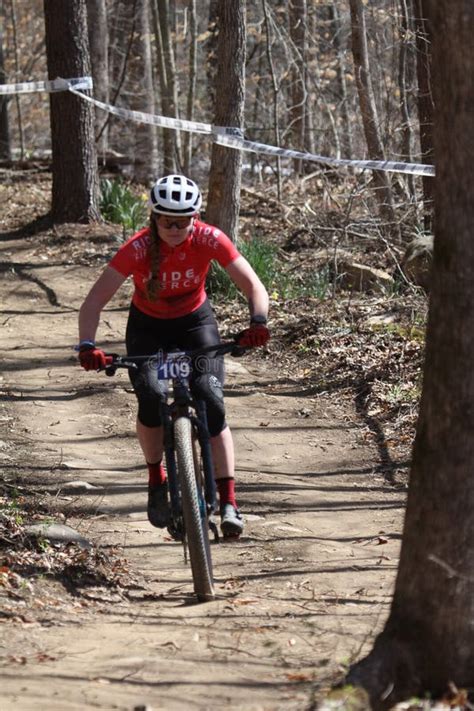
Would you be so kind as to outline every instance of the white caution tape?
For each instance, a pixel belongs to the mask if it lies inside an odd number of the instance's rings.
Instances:
[[[243,133],[240,128],[216,127],[209,124],[168,117],[114,107],[99,101],[83,94],[75,88],[70,87],[70,91],[85,99],[85,100],[106,111],[121,118],[168,128],[212,135],[214,143],[240,150],[270,155],[315,162],[336,167],[355,167],[361,169],[378,170],[388,172],[431,176],[435,174],[434,166],[430,165],[387,161],[337,159],[304,152],[281,148],[246,140],[243,137]]]
[[[277,147],[244,139],[242,131],[238,128],[216,127],[211,124],[185,120],[126,109],[109,105],[84,94],[82,91],[93,89],[91,76],[72,79],[64,79],[60,78],[50,81],[0,85],[0,95],[44,91],[51,92],[67,90],[105,111],[122,119],[183,131],[210,135],[215,143],[239,150],[313,162],[335,167],[346,167],[425,176],[435,176],[435,170],[433,165],[387,161],[339,159],[310,153]]]
[[[81,78],[68,79],[58,78],[48,81],[28,82],[13,84],[0,84],[0,95],[6,95],[23,93],[44,92],[48,93],[68,90],[72,88],[84,90],[89,90],[93,88],[92,77],[79,77]]]
[[[141,123],[151,124],[162,127],[191,132],[208,134],[212,134],[213,129],[211,124],[196,122],[135,111],[109,105],[97,100],[83,94],[75,88],[69,87],[71,92],[100,108],[110,113],[123,119],[129,119]]]
[[[217,144],[251,152],[315,162],[336,167],[341,166],[408,174],[434,176],[435,170],[433,165],[405,163],[390,161],[358,160],[329,158],[315,154],[280,148],[256,142],[245,140],[234,135],[226,135],[227,129],[216,128],[214,132],[214,139]]]

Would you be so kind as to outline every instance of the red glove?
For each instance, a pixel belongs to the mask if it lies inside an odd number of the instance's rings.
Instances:
[[[104,369],[107,363],[106,353],[101,349],[97,348],[93,343],[86,344],[80,345],[79,350],[79,358],[80,364],[86,371]]]
[[[252,348],[266,345],[270,338],[270,332],[265,323],[259,323],[251,322],[250,327],[244,330],[238,335],[236,340],[238,345],[242,347],[248,347]]]

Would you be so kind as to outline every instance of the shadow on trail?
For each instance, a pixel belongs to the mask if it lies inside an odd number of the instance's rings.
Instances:
[[[13,230],[8,230],[4,232],[0,232],[0,242],[12,241],[19,239],[27,239],[53,227],[53,222],[51,214],[47,212],[47,214],[38,216],[28,223]]]
[[[374,435],[379,457],[379,464],[375,467],[375,472],[381,474],[390,485],[396,485],[395,473],[399,465],[391,457],[381,422],[375,417],[369,414],[369,402],[372,382],[375,378],[375,375],[368,379],[359,377],[351,381],[345,376],[339,379],[335,378],[330,382],[303,386],[288,377],[275,380],[259,380],[245,382],[237,388],[225,387],[225,394],[226,398],[241,397],[246,397],[257,394],[271,396],[298,398],[314,397],[323,394],[332,394],[341,390],[353,392],[356,412],[362,421]],[[355,429],[358,425],[352,425]]]
[[[397,484],[395,477],[397,465],[390,455],[386,437],[381,422],[375,417],[369,414],[369,401],[371,393],[372,380],[367,379],[359,381],[355,393],[355,405],[357,413],[373,434],[377,448],[379,457],[379,463],[375,469],[375,472],[381,474],[387,483],[393,486]]]
[[[28,267],[23,264],[17,263],[4,262],[0,264],[0,272],[10,271],[12,270],[19,279],[24,281],[28,281],[37,285],[42,290],[50,304],[53,306],[61,306],[55,291],[41,280],[40,278],[33,274],[26,271]]]
[[[311,574],[315,575],[328,574],[337,574],[346,573],[352,575],[355,571],[360,572],[376,572],[380,574],[381,568],[380,564],[369,564],[365,565],[359,560],[352,565],[336,566],[324,566],[312,568],[310,566],[306,568],[291,569],[286,566],[279,570],[261,570],[257,573],[246,573],[240,577],[237,572],[235,576],[236,580],[242,579],[246,581],[257,580],[259,581],[271,579],[288,578],[295,576],[305,576]],[[389,564],[385,563],[383,567],[384,571],[390,570],[395,571],[398,567],[397,563],[393,563]],[[375,555],[371,555],[370,560],[373,561]]]
[[[120,387],[123,391],[123,384],[117,383],[109,383],[105,381],[103,385],[87,385],[81,389],[75,388],[74,390],[70,388],[59,394],[52,394],[51,390],[54,389],[54,383],[51,383],[49,389],[46,384],[39,389],[24,389],[17,385],[18,392],[15,392],[12,386],[8,386],[8,391],[0,394],[0,401],[47,402],[65,402],[77,400],[83,398],[89,398],[95,395],[105,393],[110,393],[114,391],[116,387]],[[58,367],[62,366],[69,365],[70,357],[65,360],[57,360]],[[29,368],[38,367],[37,363],[35,367],[31,360]],[[9,367],[4,367],[3,371],[9,370]],[[23,371],[22,367],[14,370]],[[48,364],[48,368],[55,367]],[[37,362],[42,363],[41,358]],[[42,395],[39,394],[44,391]]]
[[[136,679],[129,674],[125,676],[114,677],[101,674],[102,683],[136,687],[143,687],[157,689],[168,689],[172,687],[191,687],[196,686],[204,689],[212,687],[222,687],[225,691],[227,699],[230,694],[230,689],[234,688],[238,690],[243,688],[293,690],[300,688],[310,689],[312,684],[311,680],[299,681],[268,681],[234,680],[227,678],[221,681],[215,681],[207,679],[202,681],[192,679],[178,678],[170,678],[158,681]],[[47,680],[48,676],[55,680],[74,683],[85,682],[90,685],[90,676],[59,674],[55,673],[47,674],[44,669],[41,678]],[[257,659],[256,656],[242,650],[241,654],[245,657],[251,656],[253,664],[257,664],[268,667],[270,662]],[[287,669],[286,663],[282,660],[278,665],[278,660],[272,656],[271,667]],[[221,665],[226,668],[229,660],[225,659],[212,658],[212,664],[217,666]],[[182,708],[191,707],[191,701],[177,696],[175,700],[185,704]],[[192,660],[193,663],[209,664],[208,659],[201,659],[197,657]],[[225,648],[235,656],[237,651]],[[169,703],[171,698],[168,693],[166,698]],[[16,676],[12,673],[12,677]]]

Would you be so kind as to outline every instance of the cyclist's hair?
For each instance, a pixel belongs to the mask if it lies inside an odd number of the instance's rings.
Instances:
[[[158,227],[152,213],[150,217],[149,227],[150,231],[150,255],[151,275],[146,287],[147,298],[152,302],[157,296],[160,288],[159,279],[160,256]]]

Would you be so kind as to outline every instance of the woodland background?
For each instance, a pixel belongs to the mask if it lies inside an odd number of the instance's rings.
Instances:
[[[431,26],[421,0],[352,0],[232,3],[236,11],[245,9],[245,53],[229,60],[244,61],[245,91],[241,97],[228,95],[230,83],[217,79],[218,30],[234,32],[219,2],[124,0],[87,0],[87,10],[94,97],[120,107],[214,123],[219,107],[242,103],[245,138],[333,157],[432,162]],[[391,422],[388,434],[374,423],[385,463],[393,462],[387,443],[403,450],[411,441],[420,386],[420,370],[432,245],[431,225],[433,178],[333,168],[244,152],[237,208],[242,248],[270,290],[273,306],[274,350],[291,363],[295,356],[306,377],[348,383],[356,390],[362,408]],[[143,195],[153,179],[163,171],[186,171],[206,189],[213,179],[210,137],[123,121],[98,109],[95,114],[95,131],[102,182],[102,214],[123,224],[124,236],[146,222]],[[13,82],[47,78],[43,3],[5,0],[1,3],[3,80]],[[50,170],[49,95],[22,94],[3,102],[3,155],[6,166],[36,164]],[[208,196],[217,225],[228,219],[221,206]],[[211,288],[229,290],[216,269]]]
[[[384,691],[395,677],[399,698],[422,688],[442,694],[453,677],[472,687],[472,649],[465,623],[473,609],[467,582],[472,581],[472,548],[467,537],[469,493],[465,463],[472,460],[469,420],[461,406],[469,391],[472,351],[468,316],[472,313],[470,211],[462,178],[472,172],[468,134],[470,88],[466,81],[474,69],[466,28],[473,11],[467,1],[429,3],[422,0],[369,0],[228,2],[114,1],[88,0],[88,35],[95,97],[120,107],[241,128],[248,139],[335,157],[433,163],[433,113],[438,116],[438,241],[437,281],[431,279],[434,179],[347,168],[337,170],[313,163],[244,154],[239,171],[239,228],[228,230],[263,277],[271,296],[272,341],[260,358],[278,366],[280,374],[314,392],[352,398],[379,452],[378,470],[390,486],[405,488],[421,386],[428,291],[435,297],[430,358],[425,374],[430,386],[415,464],[406,550],[389,620],[365,666],[349,679],[364,683],[386,709]],[[142,195],[160,172],[185,171],[208,191],[204,218],[223,226],[215,207],[217,166],[209,138],[120,121],[96,112],[95,141],[102,183],[100,211],[107,216],[107,189],[119,184],[122,203],[130,193],[137,207],[133,219],[118,218],[124,233],[112,237],[110,249],[146,219]],[[2,164],[11,183],[18,168],[28,169],[28,196],[35,194],[34,171],[44,174],[51,170],[47,95],[29,95],[1,101],[0,118]],[[56,2],[3,1],[0,81],[13,82],[47,78],[43,8],[47,17]],[[213,295],[224,296],[219,312],[225,326],[243,314],[242,305],[216,272],[208,285]],[[230,56],[226,68],[219,59],[223,37],[242,40],[246,51]],[[89,239],[82,258],[106,262],[107,255]],[[77,233],[61,233],[65,252],[77,258]],[[424,575],[424,566],[434,550],[441,568]],[[61,35],[45,30],[50,52],[61,44]],[[454,306],[461,285],[467,306],[461,315]],[[222,123],[223,105],[239,119]],[[454,694],[455,702],[470,707],[466,697]],[[454,617],[443,591],[451,590]],[[229,77],[240,72],[238,92]],[[437,48],[435,69],[431,57],[432,39]],[[459,119],[460,131],[451,131],[450,121]],[[441,650],[449,636],[449,656]],[[453,485],[446,496],[447,473]],[[53,149],[53,219],[55,169]]]
[[[294,0],[290,3],[265,0],[246,6],[244,129],[246,139],[338,158],[368,158],[420,162],[432,162],[429,24],[425,16],[422,0],[331,0]],[[169,0],[88,0],[89,35],[95,98],[120,107],[214,123],[217,107],[227,100],[225,83],[216,86],[219,3]],[[121,121],[97,109],[96,114],[96,137],[100,161],[117,165],[125,176],[147,183],[165,170],[190,173],[206,185],[210,164],[209,138]],[[0,9],[3,31],[0,35],[0,80],[8,83],[47,78],[43,8],[42,1],[3,0]],[[331,183],[347,182],[345,207],[371,199],[371,193],[360,194],[368,183],[376,187],[383,216],[398,226],[409,221],[412,228],[419,226],[424,187],[426,201],[430,201],[432,180],[411,177],[359,174],[356,182],[347,170],[335,172],[326,168],[305,182],[315,184],[331,208]],[[0,155],[4,158],[43,157],[51,147],[48,125],[49,96],[45,93],[16,96],[2,101],[0,129]],[[243,156],[245,180],[270,183],[283,203],[295,177],[315,172],[316,165],[247,154]]]

